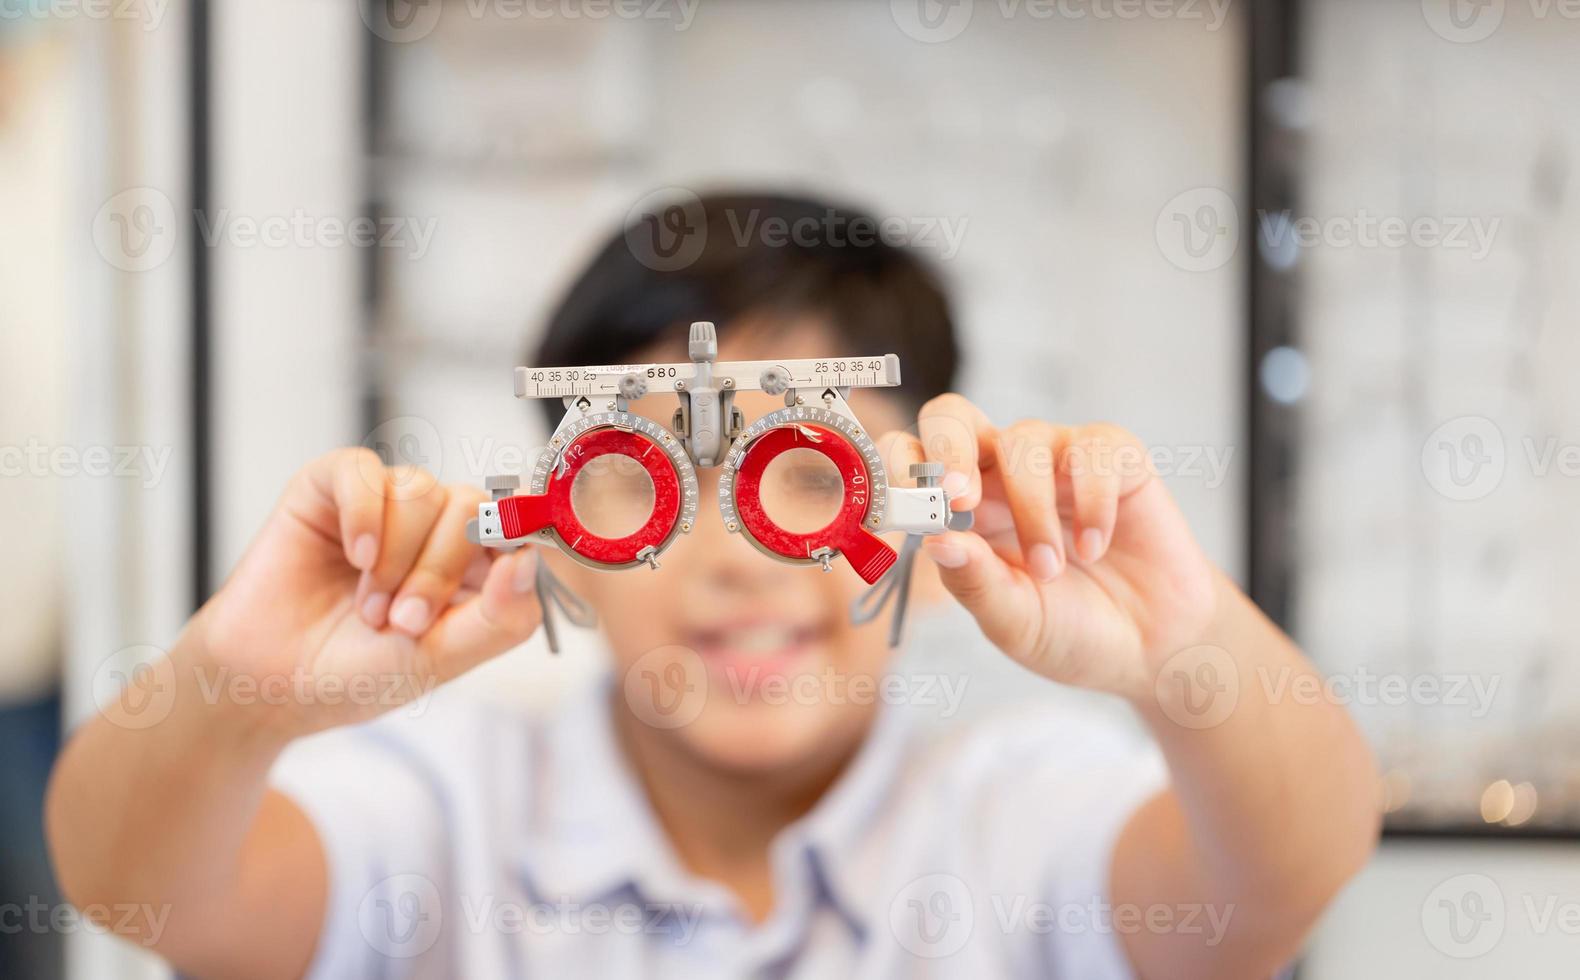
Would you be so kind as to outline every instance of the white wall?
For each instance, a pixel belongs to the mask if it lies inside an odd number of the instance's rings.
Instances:
[[[58,166],[70,192],[58,212],[65,270],[50,284],[63,287],[65,323],[32,323],[35,329],[62,331],[61,377],[51,380],[48,363],[38,362],[28,384],[46,392],[57,380],[66,396],[65,446],[81,454],[108,448],[118,468],[124,459],[134,459],[130,473],[60,479],[63,518],[58,546],[66,643],[62,698],[68,726],[80,722],[95,709],[95,699],[116,690],[115,676],[169,646],[191,609],[188,567],[191,452],[187,398],[188,263],[192,241],[179,215],[188,193],[186,162],[185,8],[174,3],[151,18],[68,18],[45,27],[61,37],[64,72],[45,100],[61,99],[54,110],[70,133],[68,151]],[[153,976],[162,971],[153,957],[104,936],[76,932],[67,938],[68,969],[73,976]],[[119,236],[117,220],[136,230],[132,239]],[[27,239],[46,250],[52,239],[47,235]]]
[[[1462,980],[1496,977],[1529,978],[1571,975],[1576,941],[1580,933],[1580,853],[1572,844],[1524,842],[1454,843],[1394,842],[1386,846],[1364,875],[1349,887],[1326,916],[1300,974],[1301,980]]]
[[[292,473],[314,456],[335,446],[358,443],[356,374],[361,262],[354,247],[325,235],[289,233],[288,244],[265,244],[262,228],[282,222],[345,223],[359,216],[361,187],[360,72],[363,25],[354,3],[324,3],[319,0],[229,0],[216,4],[214,19],[214,136],[213,227],[223,230],[212,253],[214,285],[215,574],[218,582],[241,553]],[[249,222],[259,223],[258,238],[248,235]]]

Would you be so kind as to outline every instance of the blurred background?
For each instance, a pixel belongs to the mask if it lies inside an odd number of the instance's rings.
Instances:
[[[473,483],[543,436],[535,412],[510,397],[510,373],[569,276],[602,238],[654,202],[729,187],[797,189],[864,206],[928,255],[954,292],[969,362],[961,389],[998,418],[1112,419],[1142,436],[1210,553],[1301,641],[1372,738],[1386,770],[1388,837],[1372,867],[1343,895],[1309,945],[1299,977],[1545,976],[1571,972],[1580,908],[1580,671],[1574,650],[1580,526],[1580,350],[1580,219],[1572,177],[1580,139],[1580,7],[1557,0],[804,0],[25,0],[0,7],[0,541],[0,903],[0,976],[161,976],[161,967],[62,917],[40,841],[38,802],[59,735],[142,660],[157,654],[237,558],[290,473],[327,447],[359,443]],[[551,664],[536,641],[471,684],[475,696],[545,698],[597,670],[592,639]],[[947,611],[908,655],[926,663],[970,630]],[[1024,695],[985,658],[970,711]]]

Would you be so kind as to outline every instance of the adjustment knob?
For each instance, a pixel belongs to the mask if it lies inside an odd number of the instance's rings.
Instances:
[[[944,464],[934,461],[914,463],[909,466],[909,474],[918,487],[938,487],[945,472]]]
[[[644,396],[648,390],[647,380],[640,375],[633,372],[624,375],[619,382],[619,391],[621,396],[629,400],[635,400]]]
[[[692,322],[689,330],[688,351],[690,359],[694,361],[714,361],[717,356],[717,340],[715,323],[707,321]]]
[[[759,383],[762,391],[775,396],[783,394],[789,387],[789,378],[787,373],[776,367],[765,369],[760,376]]]
[[[520,476],[513,474],[505,474],[503,475],[492,475],[485,478],[485,488],[495,500],[514,495],[514,491],[518,490],[521,485]]]

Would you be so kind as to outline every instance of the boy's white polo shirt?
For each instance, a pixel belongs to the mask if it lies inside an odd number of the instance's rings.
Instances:
[[[762,924],[747,922],[728,891],[681,868],[612,736],[608,685],[598,685],[550,717],[538,718],[438,698],[420,717],[398,711],[371,724],[317,735],[290,748],[271,780],[307,812],[325,847],[331,880],[328,910],[309,975],[322,978],[606,976],[701,977],[1129,977],[1119,929],[1154,928],[1157,910],[1113,909],[1106,897],[1113,844],[1129,815],[1167,782],[1160,755],[1133,732],[1098,718],[1034,709],[928,736],[899,709],[884,709],[852,766],[808,816],[782,831],[771,849],[777,906]],[[1167,928],[1219,929],[1210,916],[1176,909]]]

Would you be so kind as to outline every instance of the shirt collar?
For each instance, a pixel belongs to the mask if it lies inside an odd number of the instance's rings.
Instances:
[[[607,678],[569,701],[550,725],[533,761],[535,796],[531,803],[519,866],[540,898],[592,900],[632,886],[649,899],[696,902],[708,907],[728,907],[732,900],[723,886],[691,876],[680,864],[614,733],[610,704],[612,681]],[[861,860],[863,855],[876,857],[876,849],[862,844],[881,829],[886,803],[901,770],[912,727],[903,710],[880,706],[872,727],[850,765],[808,815],[783,830],[771,853],[776,874],[802,861],[809,865],[814,885],[860,935],[867,933],[872,884],[878,869]]]

